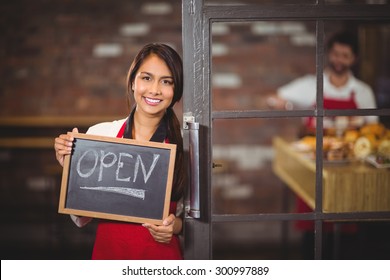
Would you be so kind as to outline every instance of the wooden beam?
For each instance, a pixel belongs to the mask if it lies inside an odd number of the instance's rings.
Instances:
[[[27,148],[40,149],[44,148],[45,149],[49,148],[54,150],[54,138],[56,137],[14,137],[10,138],[1,138],[0,141],[0,148]]]

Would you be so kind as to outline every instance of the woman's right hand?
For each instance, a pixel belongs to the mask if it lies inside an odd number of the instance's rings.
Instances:
[[[62,134],[58,136],[60,137],[55,138],[54,147],[56,155],[56,159],[57,159],[61,166],[63,166],[65,156],[71,154],[74,139],[73,136],[68,133],[69,134]],[[77,128],[73,128],[72,132],[77,133],[78,133],[78,129]]]

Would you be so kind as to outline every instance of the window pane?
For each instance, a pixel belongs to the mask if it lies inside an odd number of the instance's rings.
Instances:
[[[232,223],[218,223],[213,225],[213,259],[236,259],[240,260],[247,259],[259,260],[262,259],[266,260],[281,259],[303,259],[304,257],[301,247],[301,232],[296,230],[294,222],[268,221],[270,222],[260,222],[252,223],[248,222]]]
[[[213,197],[212,201],[213,213],[220,214],[241,214],[297,212],[296,197],[294,190],[285,184],[289,179],[291,174],[284,175],[284,172],[292,170],[294,179],[299,182],[303,181],[310,196],[312,207],[314,202],[315,182],[315,163],[312,159],[308,160],[313,169],[305,171],[306,158],[299,166],[294,158],[286,159],[286,153],[290,153],[290,143],[297,140],[298,131],[301,121],[299,117],[294,119],[262,119],[218,120],[213,121],[213,160],[214,166],[212,176],[212,189]],[[304,208],[311,212],[311,208]]]
[[[387,4],[390,2],[387,0],[325,0],[325,4]]]
[[[314,22],[287,21],[259,21],[243,23],[212,23],[212,30],[213,41],[212,48],[212,80],[213,110],[234,110],[269,109],[273,108],[268,99],[280,86],[298,77],[310,73],[315,75],[315,55],[316,43]]]
[[[204,1],[206,5],[233,5],[254,4],[312,4],[316,3],[317,0],[242,0],[238,1],[234,0],[206,0]]]

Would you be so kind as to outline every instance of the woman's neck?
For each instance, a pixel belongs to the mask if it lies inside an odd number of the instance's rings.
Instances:
[[[150,140],[157,129],[158,126],[161,120],[162,119],[155,116],[148,117],[150,116],[145,116],[141,114],[136,110],[134,114],[132,130],[132,136],[134,140],[148,141]]]

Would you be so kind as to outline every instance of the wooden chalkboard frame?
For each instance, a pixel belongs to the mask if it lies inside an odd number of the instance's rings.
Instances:
[[[75,138],[72,154],[65,156],[64,163],[61,185],[59,204],[58,212],[64,214],[71,214],[80,216],[138,223],[150,223],[158,225],[161,225],[163,220],[169,215],[169,211],[175,161],[176,151],[176,145],[165,143],[150,142],[119,138],[92,135],[80,133],[70,133]],[[67,206],[68,202],[72,202],[68,190],[73,187],[71,181],[78,179],[70,179],[71,166],[76,164],[72,161],[74,157],[73,155],[78,147],[77,143],[78,139],[88,141],[100,145],[117,145],[121,146],[126,145],[126,151],[131,151],[131,149],[140,149],[147,151],[153,149],[157,149],[169,154],[168,164],[167,168],[166,181],[157,180],[159,186],[153,186],[159,189],[159,191],[165,194],[163,201],[163,209],[161,209],[161,218],[151,218],[146,215],[141,214],[133,215],[124,215],[120,213],[115,213],[105,210],[89,210],[72,208]],[[131,211],[132,204],[126,205]],[[81,206],[76,208],[83,208]],[[141,209],[146,211],[148,209]],[[99,208],[99,205],[95,207]],[[111,195],[107,193],[106,195]]]

